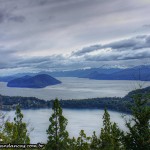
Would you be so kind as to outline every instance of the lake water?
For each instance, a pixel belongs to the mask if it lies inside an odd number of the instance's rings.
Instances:
[[[95,109],[91,110],[87,109],[80,110],[82,109],[76,110],[78,109],[63,109],[63,113],[64,115],[68,120],[67,130],[68,130],[70,137],[78,137],[81,129],[84,129],[85,133],[89,136],[91,136],[94,130],[97,134],[98,135],[100,134],[100,130],[102,126],[103,122],[102,118],[104,111],[102,110]],[[29,127],[28,125],[29,131],[31,128],[35,128],[34,129],[30,134],[31,139],[31,143],[45,142],[47,141],[47,137],[46,130],[47,130],[50,123],[49,121],[49,117],[50,117],[52,113],[52,109],[39,109],[37,110],[22,110],[22,112],[24,115],[24,120],[25,122],[29,122]],[[122,130],[126,130],[126,128],[124,124],[124,120],[121,116],[122,114],[118,112],[110,111],[109,112],[111,119],[111,121],[115,121]],[[9,116],[10,116],[10,121],[12,121],[14,117],[15,111],[4,112],[4,111],[2,112],[7,113],[6,118]]]
[[[0,94],[4,95],[13,96],[33,96],[42,99],[49,100],[57,98],[62,99],[80,99],[84,98],[107,97],[115,97],[113,96],[121,97],[125,96],[128,92],[136,89],[140,86],[145,87],[150,86],[150,82],[130,81],[124,81],[120,80],[116,81],[106,80],[93,80],[81,78],[74,78],[69,77],[65,78],[57,78],[63,83],[58,85],[50,86],[40,89],[18,88],[13,88],[7,87],[7,83],[0,82]],[[103,110],[88,110],[90,109],[78,110],[64,109],[64,116],[68,119],[68,123],[67,130],[69,131],[70,137],[78,137],[80,130],[84,129],[86,134],[91,136],[94,130],[99,136],[100,130],[102,126],[102,122]],[[49,124],[49,118],[52,112],[52,109],[41,109],[37,110],[23,110],[24,117],[24,121],[29,122],[29,128],[34,128],[30,135],[31,139],[31,143],[43,142],[47,141],[46,129],[48,128]],[[119,127],[124,130],[126,130],[123,119],[121,118],[121,114],[117,112],[109,111],[112,121],[117,122]],[[14,116],[14,111],[9,111],[11,112],[7,112],[7,116],[9,116],[12,121]]]
[[[60,99],[79,99],[86,98],[105,97],[115,97],[113,96],[121,97],[125,96],[128,92],[136,89],[140,87],[139,86],[140,84],[143,88],[144,87],[150,86],[150,82],[131,81],[123,80],[92,80],[84,78],[67,77],[64,77],[60,78],[56,78],[63,82],[61,83],[63,84],[53,85],[55,86],[50,86],[40,89],[19,88],[15,88],[7,87],[7,83],[1,82],[0,83],[0,94],[4,95],[13,96],[31,96],[47,100],[55,99],[56,97]]]

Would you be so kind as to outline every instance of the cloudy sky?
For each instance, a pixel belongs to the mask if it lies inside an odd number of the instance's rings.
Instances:
[[[0,0],[0,74],[2,75],[20,72],[32,72],[46,70],[72,70],[82,68],[109,66],[113,66],[128,67],[145,64],[150,64],[150,16],[149,18],[150,10],[150,0],[70,0]]]

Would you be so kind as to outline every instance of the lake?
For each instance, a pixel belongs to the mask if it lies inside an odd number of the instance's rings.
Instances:
[[[102,126],[103,122],[102,117],[104,112],[103,110],[93,109],[92,110],[88,109],[82,109],[84,110],[78,109],[63,109],[63,113],[64,115],[68,120],[67,130],[68,130],[70,137],[78,137],[81,129],[84,129],[85,133],[89,136],[91,136],[94,130],[97,134],[98,135],[100,134],[100,130]],[[45,142],[47,141],[47,137],[46,130],[47,130],[50,123],[49,121],[49,117],[50,117],[52,113],[52,109],[43,109],[33,110],[29,109],[31,110],[22,110],[22,112],[24,115],[24,121],[29,123],[29,127],[28,125],[29,131],[31,128],[35,128],[34,129],[30,134],[31,139],[31,143]],[[124,119],[121,117],[122,113],[111,111],[109,111],[110,117],[111,117],[111,121],[115,121],[122,130],[126,130],[126,128],[124,124]],[[6,117],[10,116],[10,121],[13,121],[15,111],[10,111],[8,112],[2,111],[7,114]]]
[[[36,97],[41,99],[48,100],[55,99],[56,97],[60,99],[81,99],[86,98],[105,97],[115,97],[113,96],[121,97],[125,96],[127,93],[138,88],[140,84],[143,88],[144,87],[150,86],[150,82],[137,81],[119,80],[93,80],[84,78],[66,77],[62,77],[60,78],[56,78],[62,82],[62,84],[54,85],[55,86],[50,86],[40,89],[19,88],[15,88],[7,87],[7,83],[3,82],[0,82],[0,94],[4,95],[13,96],[27,96]]]
[[[150,86],[150,82],[132,81],[120,80],[114,81],[116,80],[92,80],[83,78],[67,77],[67,78],[63,77],[58,79],[63,83],[58,85],[50,86],[40,89],[18,88],[13,88],[7,87],[7,83],[0,82],[0,94],[4,95],[13,96],[33,96],[42,99],[49,100],[57,98],[62,99],[80,99],[84,98],[107,97],[115,97],[113,96],[121,97],[125,96],[129,92],[136,89],[140,86],[145,87]],[[98,110],[94,109],[94,110],[85,109],[81,110],[71,109],[64,109],[64,116],[68,119],[68,123],[67,130],[69,131],[70,137],[78,137],[80,130],[84,129],[86,134],[90,136],[92,135],[93,131],[96,131],[98,136],[103,122],[102,123],[103,110]],[[24,117],[24,121],[29,123],[29,128],[34,128],[30,135],[31,139],[31,143],[43,142],[47,141],[46,129],[48,128],[49,124],[49,118],[52,112],[52,109],[41,109],[37,110],[23,110]],[[121,113],[109,111],[112,121],[117,122],[119,127],[124,130],[126,130],[124,123],[124,121],[121,117]],[[10,119],[13,120],[14,114],[15,111],[7,112],[7,116],[10,116]]]

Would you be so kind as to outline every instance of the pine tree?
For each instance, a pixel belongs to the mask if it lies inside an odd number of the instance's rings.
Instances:
[[[91,143],[90,146],[91,150],[100,150],[100,140],[96,135],[95,131],[94,131],[91,139]]]
[[[111,145],[113,150],[124,150],[124,146],[122,142],[123,133],[124,132],[120,130],[115,122],[111,125]]]
[[[68,123],[66,118],[62,115],[62,108],[60,106],[58,99],[55,99],[54,103],[53,104],[53,108],[52,106],[53,113],[49,120],[50,122],[50,123],[49,127],[47,131],[48,137],[48,141],[45,147],[46,150],[67,150],[68,148],[68,132],[66,130],[67,123]]]
[[[127,122],[126,120],[126,125],[129,130],[125,136],[124,137],[124,143],[127,150],[150,150],[150,107],[148,104],[147,106],[148,99],[146,98],[143,99],[143,98],[142,94],[137,94],[133,96],[133,97],[135,104],[132,108],[132,116],[133,116],[131,120]]]
[[[69,139],[69,150],[77,150],[77,141],[74,137],[71,139]]]
[[[80,135],[77,139],[77,150],[90,150],[90,137],[87,137],[85,133],[84,134],[84,130],[81,130],[80,133]]]
[[[111,145],[109,144],[111,144],[110,140],[111,142],[110,131],[111,127],[110,116],[106,109],[104,110],[103,121],[103,127],[105,128],[101,128],[101,133],[100,137],[101,143],[101,148],[106,149],[108,149]]]
[[[121,141],[122,133],[118,127],[116,123],[111,123],[110,120],[110,116],[106,109],[104,110],[103,121],[103,128],[101,128],[100,141],[101,149],[106,150],[118,150],[122,149],[122,145]]]

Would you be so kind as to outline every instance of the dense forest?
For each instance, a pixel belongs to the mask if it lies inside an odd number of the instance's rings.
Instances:
[[[5,110],[16,109],[15,117],[13,123],[6,119],[2,112],[0,115],[0,149],[4,149],[6,148],[11,150],[16,149],[29,149],[58,150],[149,150],[150,148],[150,91],[150,87],[145,88],[129,92],[126,96],[122,98],[116,97],[94,98],[90,99],[74,100],[59,100],[57,99],[49,101],[41,100],[37,98],[33,97],[24,97],[4,96],[0,95],[0,103],[1,109]],[[103,120],[103,125],[100,129],[100,135],[97,135],[93,130],[93,135],[89,138],[84,131],[85,130],[81,130],[77,138],[70,138],[67,130],[66,129],[69,120],[67,120],[63,114],[63,108],[71,108],[82,109],[86,108],[95,109],[104,109]],[[50,123],[49,127],[46,131],[48,138],[46,143],[30,144],[30,131],[28,131],[28,124],[22,121],[23,119],[23,115],[20,109],[37,109],[39,108],[52,108],[53,112],[49,119]],[[115,122],[111,122],[110,116],[107,109],[118,111],[126,112],[132,114],[132,119],[128,120],[125,117],[125,124],[128,129],[127,132],[122,131]]]
[[[58,99],[55,99],[52,104],[52,108],[53,112],[49,119],[50,124],[46,132],[47,132],[48,138],[46,143],[34,145],[30,144],[29,132],[27,128],[27,124],[22,121],[23,117],[21,110],[19,105],[16,106],[16,115],[13,122],[9,122],[9,120],[5,121],[4,120],[3,114],[1,114],[0,143],[0,148],[14,149],[16,148],[20,150],[23,149],[28,149],[32,146],[33,149],[54,150],[149,150],[150,148],[150,106],[148,105],[149,97],[143,98],[142,94],[138,93],[133,95],[132,94],[133,104],[131,108],[132,119],[129,120],[125,119],[125,124],[128,129],[127,132],[122,131],[115,122],[111,122],[111,118],[106,108],[104,111],[103,120],[103,125],[100,129],[100,135],[96,135],[94,130],[92,137],[87,137],[85,132],[82,129],[79,134],[79,137],[75,138],[70,138],[67,130],[66,129],[68,121],[63,114],[63,110]]]
[[[68,100],[60,100],[60,104],[62,108],[69,108],[84,109],[82,108],[97,109],[106,108],[112,110],[124,112],[131,113],[131,109],[130,109],[133,104],[134,100],[133,101],[132,95],[136,94],[137,93],[141,93],[143,97],[145,97],[149,96],[150,91],[150,87],[146,87],[148,88],[140,89],[136,90],[128,93],[125,97],[121,98],[117,97],[110,97],[98,98],[82,99],[74,100],[76,99]],[[54,100],[48,101],[37,99],[39,98],[32,97],[8,96],[4,96],[0,95],[0,101],[1,109],[6,110],[15,109],[16,105],[20,104],[21,109],[29,109],[48,108],[52,108],[52,107]],[[148,105],[150,105],[150,101],[148,101]]]

